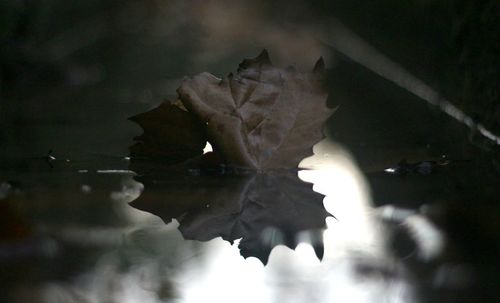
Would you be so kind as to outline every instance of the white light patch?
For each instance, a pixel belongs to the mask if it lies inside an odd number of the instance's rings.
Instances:
[[[210,143],[209,144],[208,140],[203,150],[203,154],[205,154],[209,152],[212,152],[213,150],[213,149]]]
[[[325,257],[335,257],[346,256],[353,250],[368,251],[372,254],[383,254],[384,240],[380,225],[374,215],[368,187],[361,173],[348,153],[339,146],[326,140],[321,142],[314,147],[314,156],[304,159],[299,166],[308,170],[299,171],[299,177],[303,180],[314,184],[314,190],[325,195],[324,201],[325,209],[337,219],[327,221],[329,229],[324,234],[325,248]]]
[[[385,171],[385,172],[393,174],[396,173],[396,169],[394,168],[387,168],[383,170]]]
[[[419,257],[426,261],[429,261],[439,256],[443,251],[445,247],[445,237],[433,223],[426,218],[420,215],[412,215],[407,218],[404,222],[405,226],[409,229],[413,236],[414,240],[416,240],[418,244],[419,250]]]
[[[269,285],[266,281],[264,267],[259,260],[252,258],[244,259],[239,254],[237,246],[233,245],[221,240],[219,237],[206,243],[209,253],[207,257],[208,264],[201,267],[195,267],[191,268],[189,273],[183,275],[179,284],[184,286],[181,290],[181,296],[185,302],[219,302],[223,303],[236,302],[272,302],[269,290]]]

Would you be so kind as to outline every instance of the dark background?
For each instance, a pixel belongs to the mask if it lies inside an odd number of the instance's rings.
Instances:
[[[498,134],[500,128],[498,99],[500,26],[497,1],[434,1],[421,0],[403,1],[390,0],[368,1],[275,1],[271,2],[185,1],[6,1],[0,3],[0,99],[0,157],[4,159],[21,156],[44,156],[51,148],[55,154],[75,158],[91,153],[125,156],[132,137],[140,133],[140,129],[125,119],[129,116],[150,109],[166,98],[175,99],[175,90],[183,76],[205,71],[221,76],[233,71],[242,58],[255,56],[264,47],[269,49],[272,59],[281,65],[296,64],[301,68],[309,68],[320,55],[327,56],[327,64],[335,77],[342,78],[345,71],[337,68],[340,57],[318,43],[318,28],[328,28],[332,19],[339,20],[354,32],[456,104],[468,114]],[[384,88],[385,81],[371,82],[370,91]],[[402,103],[395,111],[406,112],[406,106]],[[379,125],[390,122],[380,118]],[[355,71],[356,66],[346,72]]]

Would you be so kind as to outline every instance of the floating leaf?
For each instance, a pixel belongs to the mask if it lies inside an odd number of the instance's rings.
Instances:
[[[236,74],[220,79],[208,73],[202,73],[191,78],[186,78],[178,90],[179,97],[185,107],[207,125],[208,137],[214,147],[230,165],[258,170],[296,168],[302,159],[312,154],[312,146],[324,137],[322,130],[324,124],[333,111],[326,106],[327,94],[323,86],[323,76],[324,64],[321,58],[311,73],[300,73],[293,68],[281,69],[273,66],[265,50],[257,58],[244,60],[240,65]]]
[[[279,244],[284,244],[293,249],[298,243],[298,233],[307,232],[315,239],[320,239],[328,214],[321,203],[324,196],[313,191],[311,184],[298,180],[297,167],[302,159],[312,154],[312,146],[324,137],[322,130],[324,124],[333,111],[326,106],[327,95],[323,87],[324,62],[320,59],[311,73],[299,73],[292,68],[282,69],[274,67],[270,62],[267,52],[263,51],[257,58],[244,60],[239,66],[237,73],[221,80],[206,72],[185,80],[177,91],[183,107],[165,103],[152,111],[130,118],[144,128],[144,134],[136,138],[136,144],[131,147],[131,168],[141,175],[135,178],[146,186],[139,198],[132,202],[132,206],[159,215],[167,224],[174,218],[180,222],[179,229],[185,238],[206,241],[219,237],[230,242],[240,239],[239,247],[243,257],[256,256],[265,264],[273,247]],[[322,258],[323,246],[321,240],[311,242],[318,256]],[[212,144],[215,152],[202,155],[202,150],[207,140]]]

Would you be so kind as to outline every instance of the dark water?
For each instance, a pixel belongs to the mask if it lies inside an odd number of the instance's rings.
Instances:
[[[186,3],[179,1],[116,4],[112,1],[82,3],[75,7],[54,1],[51,5],[10,1],[5,6],[7,30],[1,36],[8,47],[2,49],[2,103],[0,109],[0,302],[469,302],[494,302],[498,297],[500,162],[498,145],[465,119],[455,119],[444,102],[434,105],[428,87],[458,105],[452,29],[453,10],[444,2],[414,1],[406,7],[384,0],[380,7],[367,0],[361,13],[345,0],[331,4],[294,2],[290,5],[235,2]],[[233,71],[242,58],[253,57],[265,46],[276,65],[295,64],[299,70],[310,69],[319,56],[325,57],[328,70],[329,104],[339,107],[326,126],[327,138],[315,147],[315,156],[304,161],[312,169],[268,174],[237,174],[220,171],[160,171],[144,175],[127,150],[141,130],[127,118],[156,106],[164,99],[176,99],[175,90],[183,76],[208,71],[221,76]],[[356,37],[373,46],[367,49]],[[373,56],[373,48],[385,57]]]

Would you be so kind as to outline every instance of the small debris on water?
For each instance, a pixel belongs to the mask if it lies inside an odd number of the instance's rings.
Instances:
[[[52,163],[52,162],[56,160],[56,159],[52,154],[52,150],[49,150],[46,156],[46,160],[50,167],[51,168],[53,168],[54,167]]]
[[[57,160],[56,157],[55,158],[52,154],[52,150],[49,150],[47,154],[47,159],[50,163],[50,161],[54,161]]]

